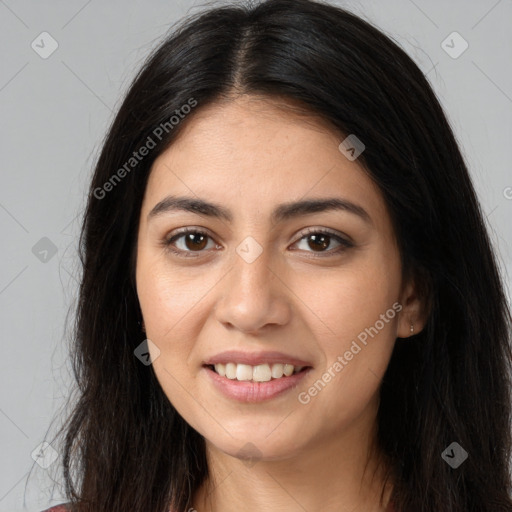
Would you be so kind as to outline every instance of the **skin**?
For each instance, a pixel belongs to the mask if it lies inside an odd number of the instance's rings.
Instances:
[[[337,149],[344,137],[318,118],[298,116],[261,97],[243,96],[196,110],[174,143],[153,164],[142,205],[138,235],[136,283],[147,336],[161,352],[152,351],[153,368],[163,391],[183,418],[206,439],[210,477],[197,492],[192,503],[197,511],[347,511],[383,511],[379,503],[383,471],[377,470],[378,450],[367,460],[368,450],[374,445],[379,386],[397,338],[409,337],[411,322],[417,334],[425,325],[421,299],[415,293],[414,283],[402,281],[400,259],[393,228],[382,194],[356,161],[350,161]],[[237,403],[214,389],[201,365],[207,357],[232,348],[247,351],[278,350],[310,362],[313,368],[297,388],[261,404]],[[277,205],[291,201],[327,197],[345,198],[365,208],[372,223],[344,210],[319,212],[272,224],[269,214]],[[298,394],[309,389],[365,329],[371,326],[397,302],[403,309],[387,322],[328,384],[306,404],[298,402]],[[233,213],[233,223],[190,212],[171,211],[147,220],[149,211],[168,194],[196,197],[223,205]],[[174,242],[174,247],[193,255],[188,258],[174,255],[162,244],[179,228],[188,226],[209,232],[205,243],[187,244],[184,236]],[[333,237],[327,239],[328,246],[323,250],[307,236],[306,228],[324,228],[353,241],[354,246],[335,254],[340,245]],[[259,257],[249,264],[235,250],[248,235],[254,238],[263,249]],[[249,442],[254,446],[253,461],[241,460],[239,451]],[[385,489],[385,506],[391,490]]]

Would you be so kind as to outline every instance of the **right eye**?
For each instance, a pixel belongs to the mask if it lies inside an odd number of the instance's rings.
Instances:
[[[189,253],[202,252],[206,248],[208,239],[211,239],[214,246],[220,248],[220,246],[214,244],[209,234],[196,228],[183,228],[182,230],[165,239],[163,244],[167,250],[180,257],[197,257],[197,256]],[[181,247],[176,246],[181,243]]]

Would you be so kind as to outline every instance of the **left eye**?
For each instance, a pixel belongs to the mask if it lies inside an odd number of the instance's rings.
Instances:
[[[303,235],[296,243],[302,242],[304,239],[307,247],[319,249],[319,251],[315,250],[312,252],[327,252],[330,254],[337,253],[346,248],[351,247],[350,243],[339,236],[329,231],[319,230],[311,231]],[[327,251],[325,250],[330,246],[333,239],[338,243],[338,248]]]
[[[215,244],[209,234],[203,231],[192,229],[186,229],[164,241],[164,246],[173,253],[179,256],[186,257],[196,257],[189,253],[200,252],[208,248],[208,239],[212,240],[212,245],[220,249],[222,246]],[[336,234],[329,231],[318,229],[314,230],[312,229],[306,233],[298,240],[293,245],[297,244],[305,240],[308,248],[313,248],[316,250],[305,252],[328,252],[327,256],[338,253],[345,249],[352,247],[352,243]],[[332,244],[332,238],[338,243],[338,247],[327,251],[325,250]],[[182,247],[177,246],[181,243]]]

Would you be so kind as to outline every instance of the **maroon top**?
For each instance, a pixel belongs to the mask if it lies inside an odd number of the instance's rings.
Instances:
[[[67,504],[61,504],[44,511],[42,512],[69,512],[69,509],[67,508]],[[386,511],[387,512],[395,512],[395,510],[392,503],[390,502]]]

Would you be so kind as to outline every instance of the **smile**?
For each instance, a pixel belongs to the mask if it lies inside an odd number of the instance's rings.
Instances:
[[[281,378],[284,376],[288,377],[303,370],[305,366],[295,366],[291,364],[283,364],[281,363],[252,365],[230,362],[226,364],[219,363],[211,366],[216,373],[222,377],[225,377],[231,380],[261,382],[267,382],[273,379]]]
[[[288,364],[276,363],[270,365],[266,363],[254,366],[244,364],[228,363],[224,364],[220,363],[213,365],[204,365],[203,370],[215,389],[228,398],[241,402],[252,403],[266,401],[283,395],[297,386],[302,379],[313,369],[309,366],[300,366],[296,367]]]

